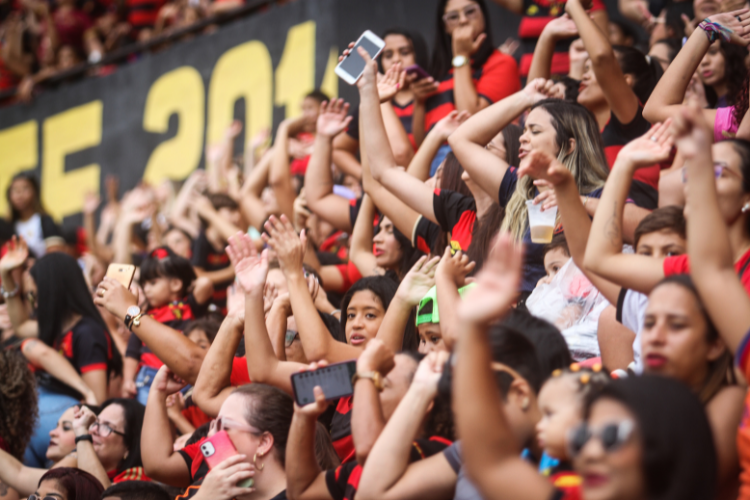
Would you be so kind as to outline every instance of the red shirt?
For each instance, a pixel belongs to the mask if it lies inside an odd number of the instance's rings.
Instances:
[[[689,265],[689,259],[687,253],[679,256],[670,256],[665,259],[663,265],[663,269],[665,276],[669,276],[677,274],[689,274],[690,270]],[[750,267],[750,249],[735,263],[735,268],[743,285],[750,296],[750,270],[747,268]]]

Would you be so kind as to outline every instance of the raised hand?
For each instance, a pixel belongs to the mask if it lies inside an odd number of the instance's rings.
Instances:
[[[96,415],[92,410],[85,406],[78,406],[74,414],[73,427],[76,436],[88,434],[90,426],[96,421]]]
[[[630,142],[622,148],[615,163],[625,162],[629,165],[635,168],[640,168],[650,166],[664,161],[668,159],[674,142],[669,130],[672,123],[671,117],[664,122],[655,125],[644,135]]]
[[[216,467],[212,468],[206,476],[201,485],[200,490],[194,498],[197,500],[229,500],[255,492],[255,488],[243,488],[238,486],[238,483],[254,476],[255,471],[252,465],[246,461],[248,457],[242,454],[234,455],[219,463]]]
[[[23,237],[13,236],[9,242],[8,242],[6,254],[0,259],[0,271],[3,273],[7,273],[24,265],[29,255],[29,252],[27,244]]]
[[[105,277],[98,286],[94,299],[94,303],[106,309],[111,313],[120,319],[125,319],[128,307],[138,305],[137,297],[133,294],[119,282],[109,277]]]
[[[471,116],[471,113],[467,111],[463,111],[459,112],[454,110],[436,123],[433,129],[434,133],[439,135],[443,142],[463,123]]]
[[[536,180],[544,180],[548,182],[553,186],[564,183],[565,181],[574,179],[572,173],[558,160],[550,154],[540,150],[534,150],[524,158],[518,171],[518,175],[519,179],[527,175]]]
[[[562,40],[578,36],[578,29],[575,23],[567,13],[562,16],[554,19],[547,24],[544,28],[542,34],[547,35],[553,40]]]
[[[677,113],[672,122],[670,133],[671,133],[675,141],[677,148],[685,159],[692,159],[700,152],[710,148],[712,140],[709,131],[710,130],[703,117],[699,105],[696,101],[692,101],[688,106],[684,107]]]
[[[316,130],[317,134],[327,137],[334,137],[346,129],[350,124],[352,117],[348,116],[349,106],[344,100],[340,99],[334,99],[330,102],[323,102],[320,107],[320,111],[318,116]]]
[[[475,40],[473,37],[473,27],[468,24],[463,26],[459,26],[454,29],[452,33],[452,47],[454,56],[462,55],[466,57],[469,57],[477,52],[487,36],[485,33],[481,33]]]
[[[532,105],[549,97],[550,94],[554,85],[554,81],[541,78],[537,78],[526,84],[528,85],[521,91],[529,97]]]
[[[170,395],[176,393],[186,386],[186,382],[180,379],[164,364],[158,371],[153,380],[152,385],[152,389],[162,392],[167,395]]]
[[[298,237],[291,223],[285,215],[282,215],[280,219],[272,215],[264,226],[267,232],[262,235],[263,240],[276,252],[282,270],[287,276],[289,273],[302,272],[305,251],[307,244],[307,238],[304,230]]]
[[[423,102],[438,91],[439,85],[433,77],[421,78],[416,73],[411,75],[407,75],[407,80],[409,83],[409,87],[413,94],[416,101]]]
[[[451,248],[447,247],[441,260],[437,268],[437,273],[443,276],[449,277],[456,286],[460,288],[466,285],[466,278],[474,269],[476,265],[474,261],[470,261],[469,257],[460,250],[451,256]]]
[[[378,75],[378,92],[381,104],[382,103],[390,101],[398,92],[400,90],[404,88],[406,74],[402,67],[401,63],[396,63],[383,75]]]
[[[426,391],[433,397],[437,395],[438,387],[438,383],[441,377],[445,364],[451,354],[447,351],[435,351],[430,353],[420,362],[413,379],[411,387],[415,389]]]
[[[436,257],[428,261],[427,256],[423,256],[417,261],[404,278],[398,288],[397,294],[400,299],[411,306],[416,306],[435,284],[435,275],[440,258]]]
[[[730,41],[731,43],[743,46],[750,44],[750,9],[744,8],[743,9],[711,15],[708,19],[713,22],[717,23],[730,30],[731,30]]]
[[[265,285],[268,268],[268,256],[266,250],[259,256],[250,236],[244,233],[238,232],[237,234],[229,238],[226,251],[234,267],[237,280],[246,294],[256,293],[262,293]]]
[[[89,215],[94,213],[98,208],[100,204],[100,198],[98,194],[92,191],[90,191],[85,194],[83,208],[83,213]]]
[[[359,89],[363,89],[371,85],[377,85],[377,81],[378,69],[377,62],[373,61],[365,49],[361,47],[357,47],[358,54],[365,60],[365,67],[362,75],[356,84]]]
[[[362,373],[376,371],[385,376],[395,366],[394,355],[391,349],[386,346],[380,339],[375,338],[368,342],[364,350],[357,360],[357,372]]]
[[[521,278],[523,258],[523,246],[513,241],[510,233],[501,233],[495,239],[489,256],[482,270],[476,277],[476,286],[465,295],[458,308],[458,315],[461,320],[478,325],[487,326],[504,315],[516,299]]]

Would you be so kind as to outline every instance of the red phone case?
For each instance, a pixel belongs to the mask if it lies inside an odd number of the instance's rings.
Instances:
[[[226,431],[220,431],[203,442],[200,447],[202,453],[208,465],[211,469],[223,461],[238,454],[236,449]]]

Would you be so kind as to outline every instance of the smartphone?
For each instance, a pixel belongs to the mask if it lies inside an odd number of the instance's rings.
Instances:
[[[350,52],[335,68],[335,73],[349,85],[354,85],[361,76],[365,68],[365,61],[359,54],[357,50],[360,46],[365,49],[372,59],[375,59],[383,49],[385,42],[376,35],[367,29],[359,38]]]
[[[429,73],[416,64],[404,68],[408,75],[417,74],[419,80],[430,77]]]
[[[219,431],[210,438],[206,439],[199,447],[210,469],[214,468],[220,463],[229,458],[238,454],[236,449],[226,431]],[[253,478],[248,478],[237,484],[238,487],[247,488],[252,487],[254,483]]]
[[[113,263],[109,265],[106,276],[111,278],[117,281],[127,289],[130,287],[135,273],[135,266],[133,265]]]
[[[327,400],[331,400],[352,395],[353,393],[352,377],[356,372],[356,360],[334,364],[311,371],[305,371],[293,374],[291,379],[295,400],[300,407],[311,403],[316,400],[312,389],[316,386],[320,386],[325,394]]]

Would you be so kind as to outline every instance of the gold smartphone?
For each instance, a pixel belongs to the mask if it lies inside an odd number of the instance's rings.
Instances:
[[[106,276],[111,278],[117,281],[127,289],[130,287],[135,273],[135,265],[113,263],[109,265]]]

